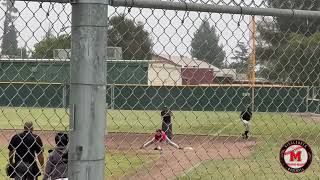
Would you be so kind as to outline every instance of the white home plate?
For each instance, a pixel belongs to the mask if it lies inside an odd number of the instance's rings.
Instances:
[[[183,149],[188,150],[193,150],[193,148],[191,147],[186,147]]]

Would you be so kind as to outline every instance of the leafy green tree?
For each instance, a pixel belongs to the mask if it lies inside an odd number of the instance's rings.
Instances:
[[[239,42],[236,49],[234,51],[235,56],[230,58],[236,62],[232,62],[228,67],[234,69],[236,69],[237,73],[247,73],[248,67],[249,52],[248,47],[247,48],[243,42]]]
[[[310,36],[316,32],[320,32],[320,22],[319,20],[315,18],[311,19],[306,18],[302,18],[294,17],[296,18],[288,17],[277,17],[276,20],[276,24],[281,32],[288,34],[289,33],[294,33],[303,34],[307,36]],[[268,0],[268,3],[272,8],[290,9],[308,10],[319,11],[320,9],[320,1],[316,0]]]
[[[109,22],[108,37],[108,46],[114,46],[121,47],[123,52],[123,58],[126,59],[136,59],[134,60],[150,59],[152,54],[152,48],[153,44],[149,34],[144,28],[143,24],[139,22],[136,24],[133,20],[126,18],[124,14],[119,15],[111,17]]]
[[[56,37],[52,35],[46,37],[41,41],[39,43],[35,44],[33,54],[32,52],[32,56],[33,58],[44,59],[52,59],[54,56],[54,49],[70,49],[71,47],[71,36],[67,34],[65,34],[57,37]]]
[[[19,54],[17,37],[17,33],[16,29],[14,25],[14,21],[16,17],[15,13],[19,12],[18,11],[16,7],[15,9],[14,3],[15,5],[15,1],[10,0],[6,0],[2,2],[2,5],[6,8],[4,20],[3,33],[2,43],[1,45],[2,51],[2,55],[6,55],[10,57],[13,57]]]
[[[218,67],[222,67],[225,57],[226,54],[222,46],[219,45],[219,38],[216,34],[215,28],[214,26],[210,26],[208,19],[204,19],[202,23],[198,29],[195,33],[191,43],[191,55],[197,59],[206,61],[208,63]]]
[[[260,72],[260,75],[267,78],[283,82],[295,83],[300,84],[312,86],[320,86],[320,61],[319,63],[320,55],[320,31],[308,37],[297,33],[293,33],[287,38],[287,43],[274,49],[274,55],[275,53],[279,58],[267,62]]]
[[[150,34],[144,30],[144,26],[140,23],[137,25],[131,20],[124,17],[124,14],[119,16],[115,16],[110,19],[108,33],[108,46],[116,46],[122,48],[123,56],[124,59],[134,59],[139,60],[146,59],[150,59],[152,54],[152,42],[150,38]],[[69,35],[63,35],[56,37],[52,35],[50,29],[49,29],[44,38],[44,39],[35,45],[35,49],[33,53],[33,58],[53,58],[53,49],[71,49],[71,40]]]

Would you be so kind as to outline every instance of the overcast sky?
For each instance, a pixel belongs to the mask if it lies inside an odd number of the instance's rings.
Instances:
[[[136,22],[141,21],[144,25],[146,30],[151,33],[154,44],[154,51],[158,54],[181,55],[190,56],[190,48],[191,41],[195,32],[200,25],[203,18],[208,17],[211,25],[216,26],[216,32],[220,39],[219,44],[223,44],[223,49],[226,51],[228,62],[233,55],[232,51],[240,41],[249,43],[250,34],[249,23],[252,16],[245,16],[225,14],[188,12],[186,13],[182,11],[160,10],[142,9],[132,8],[129,14],[127,8],[115,8],[109,6],[109,17],[117,14],[126,13],[128,18],[134,19]],[[50,25],[52,23],[54,35],[70,33],[71,17],[71,4],[55,4],[43,3],[40,7],[40,3],[28,2],[16,2],[15,6],[18,8],[19,13],[17,18],[14,23],[19,33],[18,35],[19,47],[26,45],[29,48],[33,48],[34,44],[40,41],[44,36]],[[234,5],[240,3],[252,4],[252,0],[239,1],[227,0],[223,0],[218,4],[229,4]],[[0,9],[0,21],[1,27],[0,34],[3,34],[4,9]],[[260,6],[263,0],[257,0],[250,6]],[[206,0],[198,0],[197,3],[212,3],[212,1]],[[46,16],[47,12],[49,12],[49,16]],[[185,17],[184,23],[181,21]],[[240,20],[240,26],[237,25]]]

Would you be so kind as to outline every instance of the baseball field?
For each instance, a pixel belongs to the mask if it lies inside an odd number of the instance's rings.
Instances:
[[[320,174],[320,167],[318,159],[320,146],[317,140],[320,134],[320,117],[311,114],[273,113],[254,113],[252,124],[252,130],[251,137],[247,140],[243,140],[240,135],[243,130],[243,126],[239,119],[239,112],[191,112],[175,111],[173,121],[174,141],[184,147],[192,147],[194,150],[177,150],[170,147],[164,147],[163,154],[153,150],[153,146],[143,150],[139,149],[142,143],[150,139],[155,129],[161,127],[160,111],[131,111],[107,110],[107,127],[108,135],[106,139],[106,179],[149,179],[153,178],[160,179],[266,179],[317,179]],[[54,147],[53,139],[55,131],[68,129],[69,114],[65,109],[53,109],[1,108],[0,117],[0,145],[1,179],[5,179],[4,167],[8,158],[7,144],[13,134],[17,131],[21,131],[22,126],[25,121],[34,121],[36,131],[42,138],[47,149]],[[284,170],[279,162],[279,150],[288,139],[298,138],[303,140],[311,146],[314,156],[312,164],[306,172],[298,174],[293,174]]]

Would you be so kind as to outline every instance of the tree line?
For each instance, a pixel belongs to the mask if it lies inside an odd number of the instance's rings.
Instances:
[[[132,19],[126,18],[124,14],[119,14],[121,15],[110,17],[109,22],[108,31],[107,29],[108,37],[107,41],[108,46],[112,46],[121,47],[123,52],[123,59],[129,59],[138,60],[151,59],[153,52],[153,44],[151,36],[149,32],[145,30],[142,22],[136,22]],[[14,6],[15,1],[7,0],[1,4],[6,8],[6,14],[4,24],[4,29],[1,47],[2,51],[1,52],[2,56],[16,57],[20,57],[24,58],[28,57],[32,58],[47,59],[53,58],[54,54],[53,49],[67,49],[71,48],[71,36],[68,34],[63,34],[57,36],[53,35],[50,28],[41,41],[35,44],[31,54],[27,55],[27,52],[25,48],[18,48],[17,33],[14,23],[18,11]],[[218,44],[219,38],[215,31],[215,27],[210,25],[207,17],[202,23],[195,34],[191,44],[192,49],[191,52],[192,56],[205,61],[216,66],[221,67],[225,58],[225,53],[222,46]]]
[[[281,17],[269,18],[263,17],[257,24],[257,47],[256,52],[257,64],[261,67],[257,72],[257,76],[268,80],[311,85],[319,85],[320,73],[320,22],[315,19]],[[219,44],[220,36],[217,34],[215,25],[210,25],[208,18],[204,18],[201,24],[193,35],[191,43],[191,56],[220,68],[232,68],[237,70],[237,73],[247,73],[250,51],[246,42],[238,42],[236,49],[234,49],[230,58],[233,62],[227,62],[226,53],[223,48],[223,45]],[[108,35],[108,46],[114,46],[121,47],[123,51],[123,59],[133,59],[137,60],[150,59],[153,53],[153,42],[150,33],[145,30],[142,22],[136,22],[132,19],[126,18],[124,14],[109,18]],[[53,58],[53,49],[69,49],[71,46],[71,37],[67,34],[57,36],[53,35],[49,29],[45,36],[40,42],[36,43],[30,55],[27,55],[26,48],[18,48],[17,33],[14,25],[14,21],[18,10],[14,6],[14,1],[6,0],[2,4],[6,9],[4,24],[4,32],[1,45],[1,54],[11,56],[39,58]],[[308,0],[268,0],[268,6],[274,8],[313,10],[320,10],[320,1]]]
[[[108,36],[108,46],[112,46],[121,47],[123,52],[123,59],[129,59],[138,60],[151,59],[153,52],[153,42],[150,33],[144,29],[143,23],[135,21],[125,17],[126,16],[122,14],[118,16],[114,16],[110,18],[107,32]],[[214,26],[210,26],[208,19],[205,19],[195,34],[191,44],[192,49],[191,52],[192,56],[205,61],[216,66],[221,67],[225,58],[225,53],[222,46],[218,44],[219,38],[216,34]],[[31,56],[33,58],[49,59],[54,57],[53,50],[56,49],[69,49],[71,46],[71,39],[70,35],[66,34],[55,36],[49,30],[41,41],[35,44]],[[13,44],[17,46],[16,36],[12,37],[7,38],[13,40],[7,41],[3,40],[3,44]],[[15,54],[15,51],[10,51],[10,54]],[[7,51],[1,51],[6,53]]]

